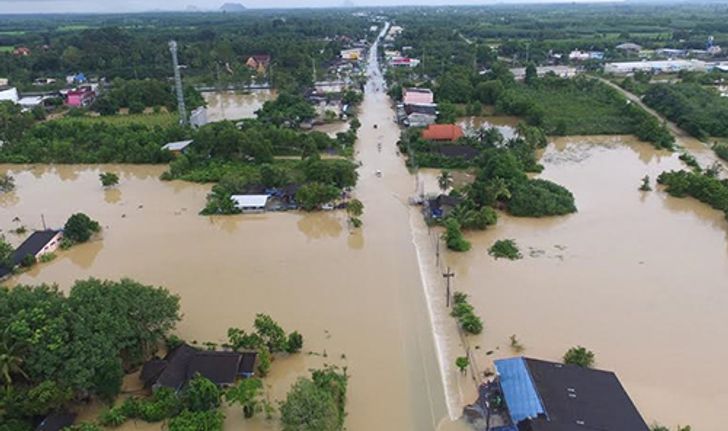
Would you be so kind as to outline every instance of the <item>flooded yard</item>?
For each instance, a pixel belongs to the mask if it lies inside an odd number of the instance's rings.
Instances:
[[[249,118],[255,118],[255,112],[262,107],[265,102],[270,100],[274,100],[276,96],[275,90],[252,90],[247,92],[233,91],[203,92],[202,94],[207,104],[208,121],[213,122],[227,120],[239,120]]]
[[[483,335],[473,338],[481,371],[491,366],[491,360],[514,355],[508,338],[514,334],[525,348],[524,355],[559,361],[566,349],[581,344],[596,352],[597,367],[615,370],[648,423],[656,420],[669,426],[691,424],[695,430],[722,430],[728,396],[722,376],[723,363],[728,356],[726,344],[717,341],[728,337],[728,226],[722,214],[692,199],[675,199],[660,191],[638,192],[641,177],[648,174],[653,181],[664,170],[682,168],[676,154],[655,151],[652,147],[628,137],[571,137],[556,139],[543,153],[542,162],[546,170],[539,176],[560,183],[574,193],[579,213],[564,217],[539,219],[515,218],[502,215],[495,229],[466,235],[474,247],[466,254],[447,253],[445,262],[456,273],[454,289],[466,292],[485,324]],[[525,256],[521,261],[494,260],[486,251],[497,239],[514,238]],[[460,378],[464,388],[470,388],[466,378]]]

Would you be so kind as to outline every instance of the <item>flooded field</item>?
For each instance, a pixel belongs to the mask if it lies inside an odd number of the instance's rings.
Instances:
[[[464,254],[447,253],[445,262],[456,273],[455,289],[467,292],[486,325],[483,335],[473,339],[481,371],[491,366],[491,360],[514,355],[508,338],[514,334],[525,347],[524,355],[558,360],[569,347],[582,344],[596,353],[597,367],[615,370],[648,422],[656,420],[671,426],[690,424],[697,430],[716,431],[723,429],[728,395],[722,373],[728,349],[721,341],[728,336],[728,226],[722,214],[694,200],[672,198],[660,191],[639,192],[640,179],[647,174],[654,180],[661,171],[682,168],[676,154],[660,152],[629,137],[574,137],[558,139],[545,150],[542,159],[545,169],[540,177],[556,181],[574,192],[579,213],[564,217],[541,219],[521,219],[502,215],[495,229],[468,235],[473,250]],[[525,257],[520,261],[494,260],[486,251],[496,239],[515,238]]]
[[[253,90],[248,92],[231,91],[209,92],[202,93],[207,105],[208,120],[212,122],[224,120],[237,120],[255,117],[255,111],[261,108],[266,101],[275,99],[276,95],[274,91],[268,90]]]
[[[457,122],[463,129],[467,133],[472,133],[483,128],[497,128],[506,139],[512,139],[515,135],[515,128],[520,120],[516,117],[508,116],[478,116],[474,117],[465,117],[459,118]]]

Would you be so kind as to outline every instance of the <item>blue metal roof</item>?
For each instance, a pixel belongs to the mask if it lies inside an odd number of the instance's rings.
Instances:
[[[494,362],[497,373],[499,375],[500,385],[513,423],[516,424],[525,419],[537,417],[540,414],[545,414],[545,410],[527,367],[523,358],[519,357],[500,360]]]

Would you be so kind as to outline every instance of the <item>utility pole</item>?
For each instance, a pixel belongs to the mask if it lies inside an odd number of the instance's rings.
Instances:
[[[455,275],[451,270],[449,266],[446,273],[443,273],[443,276],[446,280],[446,307],[448,308],[450,307],[451,287],[451,278],[455,277]]]
[[[177,52],[177,42],[173,40],[169,42],[169,47],[172,57],[173,64],[175,85],[177,97],[179,115],[180,117],[180,125],[184,126],[188,125],[188,121],[185,104],[180,70]]]
[[[43,227],[43,230],[47,230],[46,222],[45,221],[44,214],[41,214],[41,218]]]

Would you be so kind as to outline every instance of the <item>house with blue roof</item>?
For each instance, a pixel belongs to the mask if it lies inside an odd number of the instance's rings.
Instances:
[[[648,427],[618,379],[613,372],[599,370],[523,357],[495,360],[496,378],[480,386],[478,402],[466,408],[465,415],[478,430],[489,431],[649,431]]]

